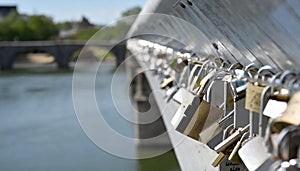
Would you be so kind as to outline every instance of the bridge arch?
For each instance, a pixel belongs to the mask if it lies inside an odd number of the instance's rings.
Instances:
[[[59,68],[69,68],[69,63],[75,51],[81,50],[86,44],[86,42],[70,41],[36,41],[32,42],[0,42],[0,70],[12,69],[14,63],[19,53],[26,53],[34,51],[39,51],[44,52],[50,54],[55,57],[55,60]],[[109,50],[113,53],[117,60],[116,61],[117,66],[121,64],[121,63],[125,58],[126,48],[126,44],[122,43],[115,46],[111,44],[104,44],[97,42],[93,43],[88,43],[87,46],[96,46],[104,48]]]

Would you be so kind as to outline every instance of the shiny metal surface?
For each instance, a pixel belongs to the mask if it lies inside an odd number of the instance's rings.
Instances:
[[[218,56],[222,56],[232,62],[239,62],[244,65],[254,62],[258,65],[270,65],[278,70],[297,69],[300,65],[299,55],[300,51],[300,1],[294,0],[283,1],[279,0],[248,1],[230,0],[221,1],[215,0],[192,0],[188,1],[184,0],[179,1],[175,0],[150,0],[141,14],[158,13],[165,14],[177,17],[195,26],[193,29],[185,23],[166,16],[159,20],[151,15],[147,16],[140,16],[132,28],[129,35],[136,35],[137,33],[150,31],[154,34],[170,35],[170,37],[159,38],[156,36],[138,36],[151,41],[160,43],[181,50],[185,50],[194,52],[201,56],[208,53]],[[176,43],[169,38],[176,39],[184,44]],[[216,50],[212,44],[218,45]],[[200,31],[204,35],[199,35]]]
[[[244,66],[253,63],[259,67],[266,65],[270,66],[278,72],[282,72],[286,70],[297,70],[300,66],[300,0],[255,0],[251,1],[239,0],[149,0],[129,32],[128,37],[136,37],[169,47],[179,51],[186,51],[194,53],[199,57],[207,55],[212,55],[226,59],[232,64],[238,62]],[[174,147],[179,162],[182,170],[218,170],[218,168],[212,168],[210,164],[212,160],[217,154],[205,145],[186,138],[183,143]],[[153,80],[152,76],[147,76],[153,89],[155,86],[155,79]],[[171,140],[174,143],[178,135],[174,133],[169,133]],[[170,128],[169,119],[164,117],[166,126]],[[160,102],[163,98],[156,96],[156,100]],[[169,113],[175,113],[171,110],[175,107],[170,107]],[[233,165],[231,169],[236,169]],[[167,15],[158,15],[157,13],[162,14]]]

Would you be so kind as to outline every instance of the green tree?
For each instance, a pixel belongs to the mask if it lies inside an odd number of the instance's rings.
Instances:
[[[55,24],[53,23],[52,19],[42,15],[32,15],[34,16],[30,16],[27,22],[29,27],[32,32],[33,36],[32,37],[33,40],[45,40],[52,39],[57,35],[59,31]]]
[[[68,21],[64,22],[61,22],[56,24],[56,25],[59,30],[67,30],[72,28],[72,23]]]
[[[59,31],[57,27],[53,22],[51,18],[45,16],[39,15],[27,16],[23,16],[19,14],[16,12],[12,12],[5,18],[0,20],[0,40],[2,41],[25,40],[46,40],[53,39],[58,35],[58,31]]]
[[[138,15],[140,13],[141,9],[141,7],[137,6],[135,7],[133,7],[127,10],[122,13],[122,17],[124,17],[134,15]]]

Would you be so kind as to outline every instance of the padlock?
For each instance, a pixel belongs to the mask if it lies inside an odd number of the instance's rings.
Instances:
[[[184,113],[187,117],[180,123],[181,127],[186,127],[183,133],[188,136],[197,140],[199,140],[199,134],[205,126],[208,127],[214,122],[211,120],[218,120],[222,117],[223,111],[215,107],[210,105],[209,102],[206,101],[202,99],[205,93],[209,86],[212,82],[214,75],[217,72],[212,72],[203,78],[201,82],[201,86],[198,93],[196,94],[200,95],[194,99],[192,103],[187,109]],[[209,123],[210,124],[206,125],[205,124]]]
[[[212,163],[213,168],[214,167],[218,167],[216,166],[220,165],[221,162],[225,160],[226,157],[228,157],[229,150],[224,150],[223,152],[219,152],[217,157],[216,158]],[[234,128],[233,127],[233,125],[231,125],[227,127],[224,131],[223,139],[222,140],[226,139],[228,136],[230,129]]]
[[[272,130],[275,132],[279,133],[281,130],[289,125],[296,125],[296,126],[300,125],[300,111],[299,107],[300,103],[300,92],[298,92],[294,94],[289,102],[288,102],[286,110],[282,113],[282,115],[276,118],[272,126]]]
[[[182,72],[183,73],[177,73],[179,74],[179,78],[178,82],[175,82],[175,85],[166,92],[166,101],[169,102],[176,94],[179,90],[182,91],[183,91],[187,83],[187,79],[186,79],[188,76],[189,67],[187,66],[185,66]],[[180,103],[182,103],[182,99],[183,95],[180,93],[178,93],[177,96],[179,95],[180,96],[173,99],[181,99],[177,101]]]
[[[280,171],[299,171],[300,169],[300,160],[299,158],[297,159],[292,159],[289,161],[284,161],[278,160],[280,161],[273,162],[273,164],[269,166],[269,170],[267,171],[275,171],[273,170]]]
[[[280,169],[283,170],[292,171],[296,170],[298,171],[300,167],[299,159],[299,155],[298,153],[300,144],[299,140],[300,136],[300,130],[299,126],[290,126],[282,130],[278,137],[277,141],[278,141],[276,145],[278,146],[277,148],[273,148],[273,154],[275,149],[277,152],[275,153],[273,157],[269,157],[260,167],[255,170],[259,171],[263,171],[267,170],[271,171]],[[272,125],[272,119],[269,123],[269,125]],[[267,135],[270,139],[270,135],[266,134],[266,137]],[[270,126],[269,129],[271,129]]]
[[[271,155],[270,154],[266,152],[264,144],[263,134],[262,129],[263,125],[261,123],[259,126],[259,135],[255,137],[252,137],[244,143],[238,153],[240,157],[246,166],[250,171],[254,171],[255,170],[265,163]],[[259,121],[262,121],[264,116],[262,114],[263,108],[265,107],[269,92],[270,92],[271,88],[269,85],[268,87],[264,88],[263,92],[261,93],[260,102],[260,110]]]
[[[233,96],[234,104],[234,108],[233,119],[234,125],[236,128],[245,126],[250,123],[249,122],[248,112],[245,108],[245,92],[247,87],[246,82],[237,78],[232,78],[228,80],[230,85],[231,89],[230,89]]]
[[[222,105],[220,105],[220,107],[222,106],[224,114],[223,113],[223,118],[222,118],[216,122],[210,127],[217,131],[215,131],[216,133],[222,129],[224,129],[233,123],[234,110],[234,100],[232,90],[232,86],[229,86],[231,81],[232,81],[232,75],[231,75],[234,69],[242,67],[241,65],[237,63],[230,66],[228,72],[225,72],[223,76],[222,75],[223,89],[223,98],[219,98],[219,100],[222,99],[224,100]],[[208,146],[212,148],[219,144],[221,141],[222,136],[222,132],[217,135],[213,134],[212,133],[210,137],[214,137],[208,142],[207,141]],[[208,128],[207,131],[204,131],[199,134],[205,135],[204,136],[204,137],[208,135],[211,132]],[[213,91],[208,91],[211,92]]]
[[[187,117],[184,113],[184,112],[187,108],[192,103],[195,96],[194,94],[189,91],[189,86],[190,88],[189,82],[187,86],[188,87],[180,87],[178,91],[174,94],[173,98],[176,102],[180,103],[180,106],[174,115],[171,121],[172,126],[178,131],[182,133],[186,127],[187,125],[187,123],[181,122]],[[194,65],[192,71],[189,76],[189,79],[186,81],[190,82],[191,79],[192,81],[192,78],[197,69],[200,69],[201,66],[197,64],[198,65]],[[186,70],[186,73],[188,73],[189,69],[188,67]],[[200,104],[200,101],[199,102]]]
[[[240,139],[243,134],[249,130],[250,125],[245,126],[244,128],[240,128],[235,132],[227,138],[214,148],[215,151],[218,152],[225,151],[228,147],[234,143],[239,139]]]
[[[176,100],[182,100],[181,106],[177,111],[172,119],[171,123],[176,130],[182,133],[183,133],[191,120],[197,109],[203,97],[203,93],[202,92],[198,92],[197,95],[194,95],[189,91],[183,88],[181,88],[174,96],[175,100],[177,97],[178,99]],[[195,65],[193,68],[191,75],[189,79],[189,83],[191,81],[194,74],[199,66]],[[207,88],[207,84],[209,81],[209,79],[204,79],[202,82],[202,83],[206,89]],[[178,93],[182,93],[184,95],[181,95],[181,99],[180,98],[180,94]],[[188,99],[183,100],[182,98],[186,98],[187,97]],[[214,75],[208,75],[211,77]],[[184,110],[184,112],[181,111]],[[203,67],[202,65],[201,68]],[[201,91],[203,90],[202,88]]]
[[[219,122],[224,114],[224,108],[226,101],[226,99],[224,93],[224,85],[225,87],[224,81],[221,81],[223,80],[216,78],[218,79],[213,80],[212,83],[206,94],[206,98],[209,103],[210,101],[210,110],[205,122],[200,133],[199,134],[199,141],[203,143],[208,144],[209,142],[209,146],[214,146],[213,144],[219,143],[221,140],[221,136],[217,136],[220,138],[215,137],[221,133],[222,135],[222,131],[224,126],[223,124]],[[225,73],[220,73],[216,76],[219,77],[223,77]],[[212,141],[210,140],[215,139]]]
[[[190,91],[196,93],[199,88],[205,86],[202,84],[205,84],[208,80],[209,79],[214,76],[215,72],[215,71],[218,66],[214,61],[209,60],[205,62],[204,61],[203,66],[202,64],[199,72],[195,72],[198,74],[190,79],[189,78]],[[203,80],[201,79],[207,79],[205,80],[201,81]]]
[[[183,133],[188,136],[196,140],[200,139],[199,138],[199,134],[202,130],[205,123],[208,117],[210,110],[211,107],[209,103],[204,100],[202,100],[195,113],[191,119],[186,119],[188,123]],[[190,116],[192,115],[187,115]]]
[[[263,138],[259,136],[257,136],[247,141],[241,148],[238,152],[239,155],[246,166],[249,170],[249,171],[253,171],[260,167],[265,162],[271,157],[271,154],[266,152],[266,150],[263,142]]]
[[[292,126],[285,127],[280,133],[277,139],[277,151],[275,155],[278,156],[279,159],[287,161],[293,159],[298,158],[300,157],[298,153],[300,146],[300,128],[299,126],[291,125]]]
[[[254,134],[258,134],[259,132],[259,114],[258,114],[260,111],[261,95],[264,89],[264,87],[256,84],[251,83],[247,83],[246,97],[245,102],[245,108],[250,111],[249,112],[250,131],[250,137],[254,136]]]
[[[238,162],[228,160],[228,156],[232,150],[235,146],[235,144],[234,144],[236,141],[228,145],[224,151],[220,152],[219,153],[218,157],[216,158],[212,164],[215,167],[219,165],[220,165],[220,170],[229,170],[227,171],[234,170],[246,170],[245,166],[243,164],[237,163]],[[227,127],[224,132],[224,142],[234,134],[230,133],[232,131],[233,125]],[[232,134],[230,135],[227,137],[228,134]],[[242,130],[241,128],[240,130]]]
[[[271,96],[267,103],[267,104],[263,112],[264,115],[274,119],[282,115],[282,113],[286,110],[287,106],[287,102],[288,98],[285,96],[278,95],[274,95],[272,96]]]
[[[237,156],[238,154],[238,152],[241,147],[242,143],[246,140],[247,136],[249,136],[249,132],[247,132],[243,134],[241,138],[236,144],[229,156],[228,159],[232,161],[239,162],[241,162],[241,160],[239,156]]]
[[[246,97],[245,104],[245,108],[250,111],[257,113],[261,112],[260,111],[260,101],[261,95],[265,87],[257,85],[251,83],[247,83]]]
[[[192,80],[194,76],[196,71],[200,70],[201,66],[202,65],[196,64],[192,67],[192,69],[188,77],[187,87],[180,87],[178,91],[175,93],[173,97],[174,101],[178,102],[178,103],[182,104],[185,99],[183,98],[190,98],[190,96],[194,96],[193,93],[190,92],[190,87],[192,86],[191,84],[191,80]],[[186,73],[189,73],[189,69],[188,67],[186,71],[185,71],[185,75],[187,75]]]
[[[212,163],[212,166],[215,167],[216,167],[225,159],[226,155],[222,152],[220,152],[217,157]]]
[[[161,84],[161,88],[164,89],[168,87],[172,87],[173,81],[175,80],[174,77],[170,76],[168,77],[163,79],[163,82]]]
[[[248,82],[247,85],[246,95],[245,108],[249,110],[250,133],[249,139],[250,138],[251,138],[259,133],[261,124],[261,122],[264,118],[260,116],[261,108],[261,99],[265,86],[264,82],[270,80],[270,76],[272,80],[274,77],[274,71],[272,67],[268,66],[264,66],[259,69],[255,75],[247,74],[252,76],[248,77],[251,79],[255,78],[258,79],[254,82]],[[248,66],[250,67],[246,67],[246,70],[248,70],[252,67]],[[276,79],[276,74],[275,77]]]

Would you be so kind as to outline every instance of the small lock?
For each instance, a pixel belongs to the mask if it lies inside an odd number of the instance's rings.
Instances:
[[[242,162],[239,156],[238,157],[238,152],[241,147],[241,146],[243,142],[246,138],[246,137],[248,134],[249,133],[244,133],[240,140],[238,141],[230,154],[228,158],[229,160],[237,162]]]
[[[290,101],[288,103],[286,109],[282,114],[282,115],[275,119],[275,120],[272,127],[273,131],[279,133],[281,130],[289,125],[293,125],[297,126],[300,125],[300,114],[299,116],[300,111],[299,107],[300,103],[300,92],[296,93],[292,96]]]
[[[213,161],[212,166],[215,167],[216,167],[225,159],[226,155],[222,152],[220,152],[215,160]]]
[[[252,84],[253,83],[247,83],[246,97],[245,104],[245,108],[250,111],[258,113],[260,112],[260,108],[261,104],[260,105],[261,99],[261,95],[265,87],[260,86]]]
[[[171,87],[173,83],[174,79],[174,77],[166,77],[168,78],[164,78],[162,83],[161,84],[161,88],[164,89],[168,87]]]
[[[287,107],[287,103],[286,101],[282,101],[275,99],[269,99],[265,108],[263,112],[264,115],[269,117],[272,118],[276,118],[280,116],[281,116],[281,114],[285,111]]]
[[[215,151],[218,152],[225,151],[228,147],[234,143],[240,138],[241,138],[242,134],[243,134],[249,130],[250,125],[247,125],[246,127],[238,129],[238,130],[233,133],[233,134],[228,137],[214,148]]]
[[[178,73],[182,73],[183,69],[188,65],[188,61],[187,59],[177,58],[172,58],[174,59],[170,60],[169,64],[170,68],[172,68],[174,70]]]

